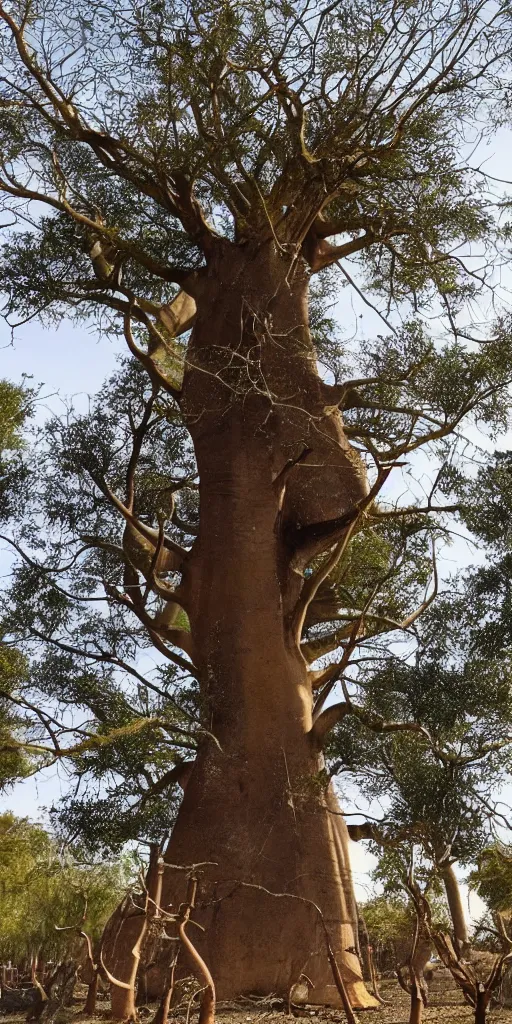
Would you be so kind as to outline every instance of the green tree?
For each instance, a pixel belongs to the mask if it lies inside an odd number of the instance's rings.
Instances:
[[[29,413],[33,393],[27,388],[15,386],[5,380],[0,380],[0,525],[6,523],[18,510],[19,498],[27,477],[27,471],[20,456],[23,446],[22,429]],[[0,763],[0,789],[4,789],[26,775],[30,766],[30,760],[26,755],[21,744],[24,719],[23,713],[13,705],[13,696],[27,680],[27,662],[21,653],[4,642],[4,630],[0,622],[0,742],[2,746],[2,757]]]
[[[134,659],[149,642],[183,679],[198,683],[199,723],[192,729],[197,755],[167,850],[170,864],[208,863],[201,884],[202,949],[223,999],[248,991],[285,991],[305,968],[318,1001],[337,999],[322,948],[322,930],[311,900],[323,910],[353,1003],[367,1004],[354,947],[355,908],[349,878],[346,830],[331,788],[322,784],[322,748],[332,717],[321,711],[338,675],[366,636],[407,630],[426,605],[422,597],[402,615],[405,600],[421,591],[418,576],[400,581],[403,549],[423,545],[424,573],[437,488],[422,505],[397,509],[379,493],[393,471],[423,446],[439,466],[448,456],[444,441],[474,422],[495,431],[507,427],[511,324],[503,318],[479,347],[468,347],[456,324],[459,311],[469,335],[465,303],[486,285],[460,255],[475,243],[496,249],[501,242],[484,181],[458,144],[473,123],[496,124],[505,114],[509,90],[510,8],[506,0],[457,0],[374,3],[269,0],[129,2],[121,9],[77,3],[3,7],[0,193],[17,224],[2,248],[2,277],[7,283],[7,312],[27,316],[98,315],[103,330],[123,331],[130,352],[147,378],[135,416],[126,397],[124,473],[119,476],[118,425],[106,408],[62,431],[61,459],[81,519],[68,520],[67,560],[36,565],[41,602],[25,636],[92,663],[135,677]],[[387,335],[343,346],[331,335],[325,297],[352,277],[344,262],[352,257],[362,281],[383,301]],[[98,644],[89,619],[71,644],[58,633],[69,601],[97,600],[100,580],[111,609]],[[360,549],[363,525],[376,552],[364,586],[346,576]],[[133,921],[126,921],[113,963],[118,978],[132,976]],[[72,598],[48,582],[72,555],[74,571]],[[164,901],[183,901],[184,873],[166,871]],[[96,728],[76,733],[73,757],[101,744]],[[396,578],[396,616],[378,603],[388,576]],[[119,1018],[132,1015],[126,988],[117,990],[114,1011]],[[172,724],[138,715],[136,728],[168,731]],[[324,651],[339,653],[330,666],[313,666]],[[428,316],[443,316],[437,336],[428,334]],[[64,756],[61,743],[48,743],[48,757]],[[93,517],[98,528],[86,535],[80,523]],[[318,370],[317,355],[330,370],[329,383]],[[20,570],[18,591],[34,579]]]
[[[60,930],[81,923],[93,942],[98,940],[106,921],[130,883],[129,864],[123,862],[83,863],[73,857],[71,850],[63,853],[51,835],[41,826],[7,813],[0,816],[0,955],[15,962],[38,959],[42,962],[80,955],[83,941],[78,938],[75,930]]]
[[[381,895],[364,902],[361,907],[372,945],[379,955],[390,949],[396,962],[396,947],[398,943],[403,946],[409,942],[413,926],[413,921],[410,909],[404,899],[396,898],[391,898]]]
[[[500,843],[495,843],[482,851],[478,859],[477,865],[470,875],[470,882],[480,896],[492,911],[502,913],[509,919],[512,914],[512,859],[510,847]]]
[[[510,778],[512,718],[510,645],[488,644],[489,623],[475,595],[490,572],[488,567],[467,573],[449,588],[416,626],[415,650],[377,652],[355,676],[345,678],[347,700],[360,720],[339,714],[340,722],[332,734],[326,758],[331,773],[354,779],[370,805],[374,801],[383,808],[382,820],[348,827],[354,839],[371,839],[385,847],[406,842],[419,845],[444,884],[456,941],[463,950],[469,945],[469,934],[454,864],[473,865],[492,839],[493,829],[504,822],[498,803],[499,788]],[[505,613],[497,594],[492,616],[499,620]],[[367,722],[381,733],[375,737],[368,735]]]

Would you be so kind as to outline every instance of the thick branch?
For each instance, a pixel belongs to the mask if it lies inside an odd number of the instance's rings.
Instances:
[[[420,734],[433,747],[432,739],[428,731],[418,723],[412,722],[404,722],[386,721],[382,716],[367,712],[362,708],[354,704],[349,699],[329,707],[319,715],[309,733],[310,738],[316,746],[321,747],[330,731],[349,714],[353,715],[363,724],[371,730],[378,733],[405,732],[411,731]]]
[[[136,517],[111,490],[103,478],[95,476],[94,481],[100,490],[123,517],[135,530],[155,548],[158,542],[159,531],[149,527]],[[175,569],[177,572],[184,561],[188,558],[188,551],[166,535],[163,537],[163,547],[177,556]],[[180,603],[179,598],[171,591],[166,593],[166,597]]]
[[[140,797],[139,805],[142,809],[146,805],[148,801],[162,794],[172,785],[176,782],[184,788],[183,784],[189,774],[194,763],[193,761],[182,761],[167,772],[153,783],[147,791]]]
[[[330,555],[326,558],[317,571],[313,573],[304,581],[300,596],[295,609],[293,619],[293,630],[296,642],[300,643],[304,623],[309,606],[314,599],[320,586],[343,557],[347,549],[357,521],[355,517],[348,527],[343,538],[334,548]]]
[[[172,302],[161,307],[159,314],[159,318],[164,326],[173,337],[177,337],[191,328],[194,322],[196,314],[196,304],[195,300],[188,292],[181,290]]]
[[[314,249],[311,264],[311,269],[312,273],[316,273],[343,258],[369,247],[375,240],[373,234],[366,232],[365,234],[340,245],[334,246],[324,240],[318,242]]]
[[[375,482],[365,497],[354,505],[349,511],[334,519],[326,521],[295,528],[291,538],[291,544],[295,551],[306,549],[310,545],[323,540],[326,547],[335,543],[343,534],[346,529],[357,520],[359,516],[370,507],[396,464],[380,469]]]

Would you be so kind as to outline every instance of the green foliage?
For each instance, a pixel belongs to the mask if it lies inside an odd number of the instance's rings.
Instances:
[[[361,904],[361,910],[370,938],[371,945],[377,949],[388,947],[396,942],[406,943],[410,940],[414,926],[414,919],[410,907],[404,898],[390,898],[381,894]]]
[[[22,441],[20,432],[27,414],[26,395],[23,389],[15,386],[5,380],[0,380],[0,451],[7,452],[17,449],[21,446]]]
[[[0,957],[15,960],[38,953],[44,960],[59,959],[82,950],[83,941],[77,937],[76,927],[81,924],[93,941],[97,940],[108,917],[130,884],[132,869],[128,861],[107,862],[88,864],[75,860],[70,852],[62,852],[53,838],[42,827],[8,813],[0,817]],[[67,927],[71,930],[57,931],[56,927]]]
[[[508,916],[512,913],[512,852],[509,846],[496,843],[482,851],[479,857],[476,868],[470,873],[469,880],[471,885],[492,911],[501,912]]]
[[[34,393],[26,387],[18,387],[5,380],[0,379],[0,523],[6,522],[13,513],[18,510],[27,474],[20,457],[23,442],[22,429],[29,415]]]
[[[406,839],[419,845],[434,865],[445,856],[470,865],[490,841],[499,787],[509,778],[512,719],[512,647],[489,640],[489,619],[502,619],[507,613],[506,599],[496,594],[494,606],[488,613],[475,597],[490,570],[479,569],[462,577],[452,591],[447,590],[417,622],[414,652],[377,648],[353,677],[349,692],[364,716],[357,721],[346,716],[331,735],[327,756],[331,771],[352,778],[371,805],[384,808],[378,830],[387,843]]]
[[[509,482],[508,457],[486,462],[476,477],[464,434],[476,427],[493,437],[509,427],[512,320],[500,315],[477,346],[456,325],[484,284],[460,252],[497,251],[506,240],[489,198],[489,184],[465,157],[467,126],[499,124],[510,92],[510,4],[491,1],[353,0],[291,4],[285,0],[128,0],[126,5],[38,0],[30,9],[27,48],[4,11],[1,36],[0,187],[6,219],[0,258],[6,316],[93,319],[106,332],[126,331],[132,351],[84,414],[52,419],[39,438],[38,456],[22,470],[30,475],[30,500],[1,512],[15,518],[20,557],[2,612],[4,635],[28,657],[27,679],[16,678],[7,692],[24,703],[24,736],[47,765],[65,757],[78,780],[77,794],[55,813],[61,827],[81,836],[89,849],[119,848],[126,839],[160,836],[172,823],[177,802],[176,784],[159,785],[185,756],[192,757],[211,720],[198,694],[188,617],[181,609],[161,628],[181,576],[180,548],[192,546],[200,524],[197,471],[189,433],[174,392],[187,362],[187,337],[172,344],[161,319],[181,284],[195,296],[214,276],[230,248],[251,255],[264,245],[311,277],[309,326],[320,357],[337,387],[325,391],[325,413],[341,405],[347,436],[367,466],[417,469],[414,452],[423,448],[435,478],[425,508],[399,506],[390,491],[364,510],[350,545],[317,590],[306,614],[301,650],[320,671],[347,652],[354,656],[344,682],[365,717],[345,718],[327,749],[329,767],[354,776],[369,800],[389,796],[389,829],[405,829],[434,856],[446,845],[463,861],[474,856],[485,833],[480,811],[492,777],[502,777],[506,754],[486,748],[486,734],[505,741],[511,722],[507,551],[491,569],[474,576],[412,630],[434,575],[432,550],[449,527],[435,504],[444,493],[460,504],[463,521],[489,545],[508,530]],[[330,306],[350,277],[339,250],[314,280],[321,230],[350,249],[355,278],[385,305],[386,336],[347,338],[335,330]],[[465,600],[480,610],[489,592],[500,597],[481,629],[475,614],[460,614]],[[398,720],[417,732],[378,730],[383,720]],[[135,549],[148,534],[156,541],[138,561]],[[151,361],[157,329],[165,358]],[[323,555],[305,569],[305,583],[323,564]],[[8,414],[16,439],[21,405]],[[130,549],[128,525],[143,528]],[[163,550],[177,556],[157,572]],[[21,5],[13,4],[12,18],[23,20]]]
[[[45,459],[30,466],[30,498],[19,521],[23,543],[35,544],[34,559],[20,561],[3,608],[4,631],[12,638],[22,638],[29,660],[24,663],[24,675],[11,676],[9,694],[26,704],[19,740],[32,747],[32,755],[42,766],[67,755],[79,786],[54,815],[55,826],[66,836],[78,836],[90,852],[119,850],[127,840],[161,841],[175,820],[179,792],[175,780],[152,794],[156,783],[185,757],[194,757],[199,719],[197,688],[178,677],[173,665],[157,664],[144,673],[136,660],[151,643],[131,613],[112,602],[97,612],[97,591],[126,585],[122,543],[124,527],[100,487],[105,479],[114,491],[123,487],[127,477],[134,426],[140,421],[148,402],[155,400],[155,411],[139,451],[134,512],[148,526],[158,529],[162,516],[167,522],[176,503],[185,521],[197,515],[196,491],[187,489],[196,469],[186,433],[164,394],[157,401],[151,383],[137,361],[123,360],[117,373],[106,384],[85,416],[50,420],[38,440]],[[87,723],[84,731],[64,729],[66,740],[56,753],[49,728],[51,711],[65,721],[80,709]],[[10,754],[5,742],[2,756],[23,762],[23,749]],[[146,606],[154,614],[162,604],[153,595]],[[185,487],[177,494],[176,478],[184,480]],[[177,621],[178,628],[187,628],[184,614]],[[67,567],[63,574],[54,570],[63,562]],[[33,708],[43,709],[42,721]]]
[[[10,210],[24,198],[14,191],[28,187],[49,197],[52,213],[39,218],[37,230],[9,231],[1,262],[11,312],[86,315],[99,307],[116,307],[97,280],[89,259],[96,221],[105,237],[109,265],[121,254],[125,284],[149,301],[169,298],[170,265],[193,270],[204,261],[196,233],[181,223],[173,192],[184,181],[193,183],[194,196],[220,236],[245,240],[260,236],[270,221],[281,231],[283,218],[309,194],[331,197],[324,212],[341,223],[340,233],[372,232],[373,244],[359,257],[372,288],[394,300],[451,301],[455,310],[478,286],[457,255],[460,246],[500,235],[489,211],[485,181],[460,160],[459,138],[473,121],[497,123],[507,92],[506,66],[510,29],[506,5],[484,16],[465,47],[457,45],[470,21],[479,19],[477,3],[431,5],[420,0],[399,4],[371,2],[289,4],[283,0],[231,0],[220,6],[201,0],[129,3],[123,11],[77,0],[72,7],[39,2],[30,15],[31,44],[56,93],[68,101],[54,104],[28,73],[28,91],[19,93],[20,57],[7,26],[1,40],[5,85],[0,121],[0,141],[13,200],[4,200]],[[98,140],[76,132],[77,120],[99,133]],[[73,202],[66,207],[58,198],[63,181]],[[431,38],[432,61],[423,46]],[[403,34],[409,34],[409,44],[402,50]]]
[[[372,872],[373,881],[383,888],[382,893],[365,902],[360,909],[369,934],[371,945],[380,952],[390,952],[394,963],[403,962],[411,948],[417,924],[416,910],[407,887],[410,876],[411,861],[414,865],[414,881],[428,898],[433,923],[436,928],[449,931],[450,927],[446,901],[438,880],[432,872],[431,868],[412,846],[405,842],[380,850],[378,867]]]
[[[10,698],[25,684],[28,673],[27,659],[17,650],[3,645],[0,640],[0,791],[7,789],[28,774],[33,766],[31,759],[23,748],[22,742],[24,719]]]

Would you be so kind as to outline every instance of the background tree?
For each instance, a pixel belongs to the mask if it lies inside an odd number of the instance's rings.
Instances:
[[[34,392],[27,387],[16,386],[8,381],[0,379],[0,523],[5,523],[15,508],[15,494],[26,474],[26,470],[19,456],[23,446],[23,427],[29,415],[34,397]]]
[[[0,955],[4,961],[11,960],[14,964],[31,963],[43,973],[46,963],[72,957],[78,960],[84,954],[83,941],[77,935],[77,931],[66,927],[81,921],[92,942],[97,942],[107,919],[131,883],[134,870],[128,859],[112,862],[87,863],[76,859],[69,848],[64,854],[53,837],[41,826],[7,813],[0,817]]]
[[[392,969],[397,963],[402,963],[406,955],[406,951],[410,945],[413,922],[410,908],[401,893],[389,895],[380,894],[364,901],[360,907],[367,927],[370,940],[380,966],[384,962],[389,965],[388,969]]]
[[[501,241],[485,179],[466,162],[463,141],[467,125],[496,123],[509,90],[510,4],[479,0],[376,4],[257,2],[170,2],[109,10],[87,4],[0,8],[3,26],[0,191],[17,225],[1,249],[8,311],[25,316],[98,315],[105,330],[122,330],[145,382],[127,408],[122,449],[116,423],[101,411],[71,424],[59,457],[81,518],[65,520],[69,502],[54,515],[55,532],[20,570],[15,597],[29,592],[36,573],[38,605],[13,633],[108,671],[110,689],[130,678],[156,694],[136,659],[149,641],[187,686],[191,678],[199,689],[199,719],[186,726],[169,715],[169,687],[155,716],[136,712],[129,728],[190,742],[198,751],[167,851],[170,863],[209,862],[198,896],[199,919],[206,927],[201,947],[223,999],[247,991],[286,992],[304,969],[313,981],[312,1000],[337,999],[322,948],[322,929],[312,902],[321,907],[354,1004],[369,1003],[353,953],[355,917],[344,822],[323,773],[322,746],[334,721],[355,711],[349,701],[324,709],[337,677],[377,634],[405,633],[429,602],[416,578],[405,589],[406,614],[389,617],[377,602],[387,577],[400,578],[404,548],[427,546],[441,482],[439,474],[425,500],[400,506],[379,494],[394,469],[427,445],[433,465],[455,460],[463,474],[464,441],[448,452],[471,422],[497,432],[508,424],[511,340],[508,319],[497,320],[489,337],[468,326],[465,303],[488,283],[462,256],[476,241],[490,252]],[[354,279],[342,260],[360,260],[360,272],[376,296],[384,296],[386,335],[342,348],[329,334],[322,311],[331,270],[333,287]],[[362,588],[346,587],[346,566],[360,549],[362,528],[383,551],[380,574]],[[64,748],[46,709],[47,758],[74,757],[101,745],[101,731],[72,722],[74,746]],[[133,976],[131,920],[111,966],[119,978]],[[68,608],[106,598],[110,609],[97,639],[91,621]],[[164,901],[183,901],[184,874],[167,870]],[[457,323],[458,312],[480,346],[467,348]],[[131,1013],[119,989],[114,1015]],[[437,336],[429,334],[428,317],[442,315]],[[338,652],[329,666],[314,666],[325,651]],[[317,355],[330,367],[329,383],[318,371]],[[278,902],[264,891],[290,894]]]
[[[20,511],[20,499],[27,477],[27,471],[22,458],[23,440],[23,426],[29,414],[34,394],[28,388],[16,387],[6,380],[0,380],[0,529],[14,515]],[[4,631],[0,624],[0,742],[2,746],[2,757],[0,763],[0,788],[4,789],[24,777],[30,771],[30,759],[19,745],[23,723],[23,715],[13,702],[12,697],[26,681],[27,671],[26,659],[20,652],[8,646],[4,639]]]
[[[477,865],[470,875],[471,884],[492,911],[501,913],[509,919],[512,909],[512,861],[510,847],[503,843],[495,843],[481,852]]]
[[[374,915],[375,926],[385,934],[386,926],[382,919],[387,909],[391,911],[387,928],[389,941],[390,928],[397,927],[397,934],[393,943],[395,972],[400,985],[410,996],[409,1024],[420,1024],[428,997],[428,989],[424,970],[432,955],[433,943],[432,935],[434,931],[446,926],[446,907],[441,896],[442,888],[431,863],[420,854],[406,841],[395,841],[394,846],[380,853],[378,866],[373,873],[373,879],[383,886],[383,897],[376,899],[370,907],[370,921]],[[420,891],[429,898],[429,917],[428,923],[415,897]]]
[[[346,716],[332,733],[327,755],[328,772],[355,781],[371,807],[378,807],[381,820],[348,827],[354,839],[372,838],[383,846],[406,840],[421,847],[443,879],[456,941],[463,952],[469,945],[469,934],[454,864],[473,865],[494,837],[496,828],[508,825],[499,803],[499,789],[510,778],[511,736],[510,643],[489,643],[490,617],[483,612],[482,601],[476,596],[493,570],[487,567],[466,573],[452,584],[415,626],[415,638],[399,651],[378,651],[353,673],[343,678],[348,700],[354,704],[360,722]],[[374,715],[375,725],[388,722],[388,731],[372,739],[365,725]],[[501,621],[506,613],[506,601],[496,595],[491,616]]]

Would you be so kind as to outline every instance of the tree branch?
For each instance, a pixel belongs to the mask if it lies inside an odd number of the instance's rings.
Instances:
[[[329,732],[348,715],[354,715],[361,723],[374,732],[380,733],[413,732],[417,733],[423,737],[433,749],[437,749],[428,730],[416,722],[404,722],[386,721],[382,716],[369,712],[354,704],[350,699],[346,700],[329,707],[319,715],[309,733],[311,740],[316,747],[321,748]]]
[[[310,545],[320,540],[325,542],[326,547],[334,544],[349,526],[371,505],[393,469],[398,463],[393,464],[379,469],[376,480],[366,496],[358,502],[347,512],[341,516],[331,520],[294,528],[290,538],[293,549],[299,551],[306,549]]]

